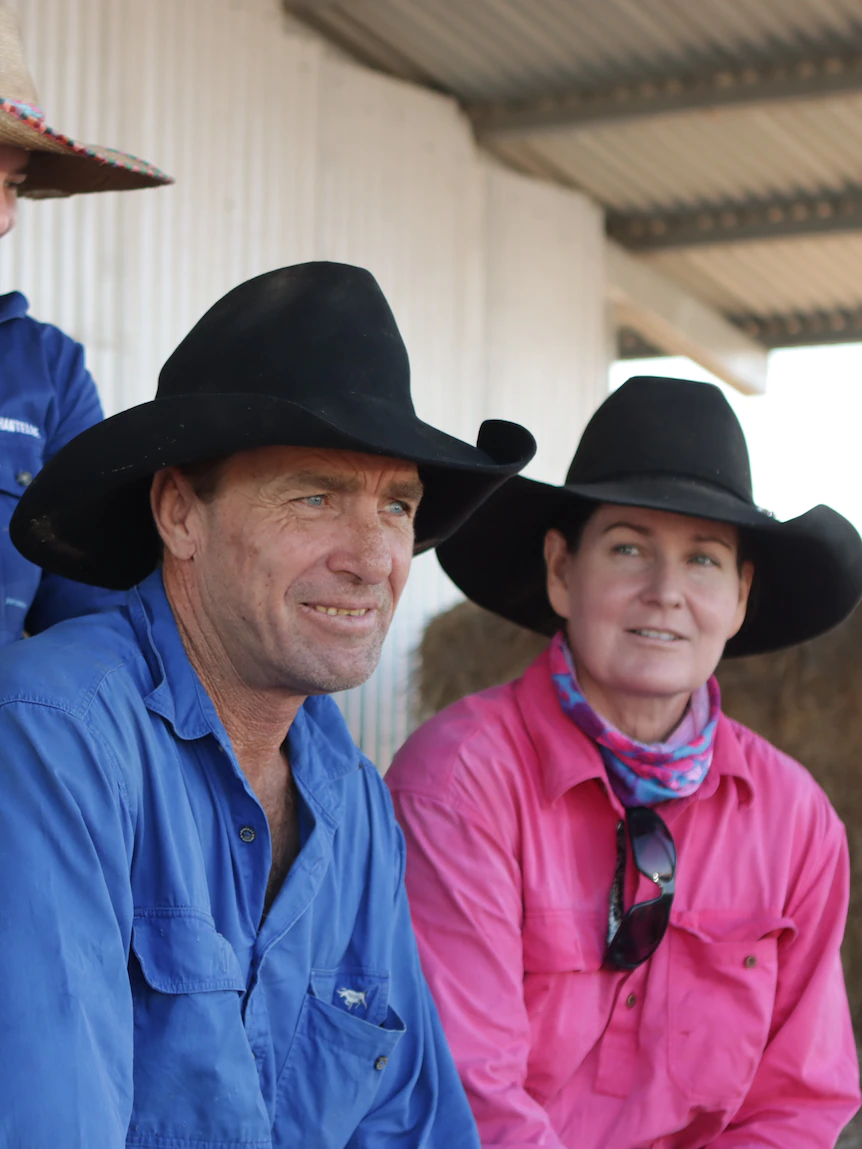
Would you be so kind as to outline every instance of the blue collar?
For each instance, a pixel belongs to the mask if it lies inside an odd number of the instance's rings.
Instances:
[[[28,312],[29,304],[27,298],[20,292],[15,291],[0,296],[0,323],[10,320],[25,317]]]
[[[133,628],[157,686],[143,699],[148,709],[166,720],[180,739],[188,741],[213,735],[239,770],[228,735],[214,706],[187,655],[167,596],[160,568],[128,593],[128,606]],[[294,719],[288,735],[289,758],[295,775],[311,790],[320,790],[336,780],[361,768],[361,756],[333,699],[327,695],[308,697]]]

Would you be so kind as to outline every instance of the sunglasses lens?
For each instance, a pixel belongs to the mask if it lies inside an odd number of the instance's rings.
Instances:
[[[668,926],[672,901],[672,895],[664,895],[654,901],[634,906],[626,914],[607,951],[604,965],[618,969],[633,969],[648,959],[655,951],[663,938]]]
[[[672,837],[664,822],[648,808],[635,808],[629,811],[628,823],[634,861],[640,871],[648,875],[656,875],[664,883],[670,882],[674,877],[676,866],[676,852]]]

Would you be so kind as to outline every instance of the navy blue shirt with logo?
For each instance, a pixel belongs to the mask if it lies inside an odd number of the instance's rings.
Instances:
[[[28,315],[28,301],[22,293],[15,292],[0,296],[0,647],[21,638],[25,630],[33,635],[62,620],[95,611],[122,599],[111,592],[77,583],[40,570],[20,555],[9,539],[9,522],[22,494],[40,468],[71,439],[103,418],[94,381],[85,367],[83,347],[54,326],[38,322]]]

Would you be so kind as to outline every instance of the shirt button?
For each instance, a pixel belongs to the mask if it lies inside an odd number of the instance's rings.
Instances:
[[[246,843],[250,843],[254,841],[256,837],[256,831],[251,826],[244,826],[239,830],[239,835],[242,841]]]
[[[749,969],[754,968],[757,964],[757,959],[755,955],[747,955],[744,960],[744,967]]]
[[[374,1069],[379,1071],[385,1068],[388,1063],[388,1057],[384,1056],[379,1056],[374,1063]]]
[[[31,472],[24,470],[17,472],[16,480],[21,487],[26,487],[30,485],[33,477]]]
[[[637,995],[634,993],[630,993],[627,997],[625,1003],[627,1007],[631,1009],[636,1005],[637,1001]]]

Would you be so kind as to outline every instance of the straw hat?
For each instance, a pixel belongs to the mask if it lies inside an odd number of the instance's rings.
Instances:
[[[25,61],[19,26],[15,14],[5,7],[0,7],[0,144],[25,149],[32,154],[24,182],[19,189],[19,195],[34,198],[57,197],[86,192],[130,190],[172,183],[172,179],[155,167],[131,155],[99,146],[83,144],[49,126],[38,103],[38,97]]]

